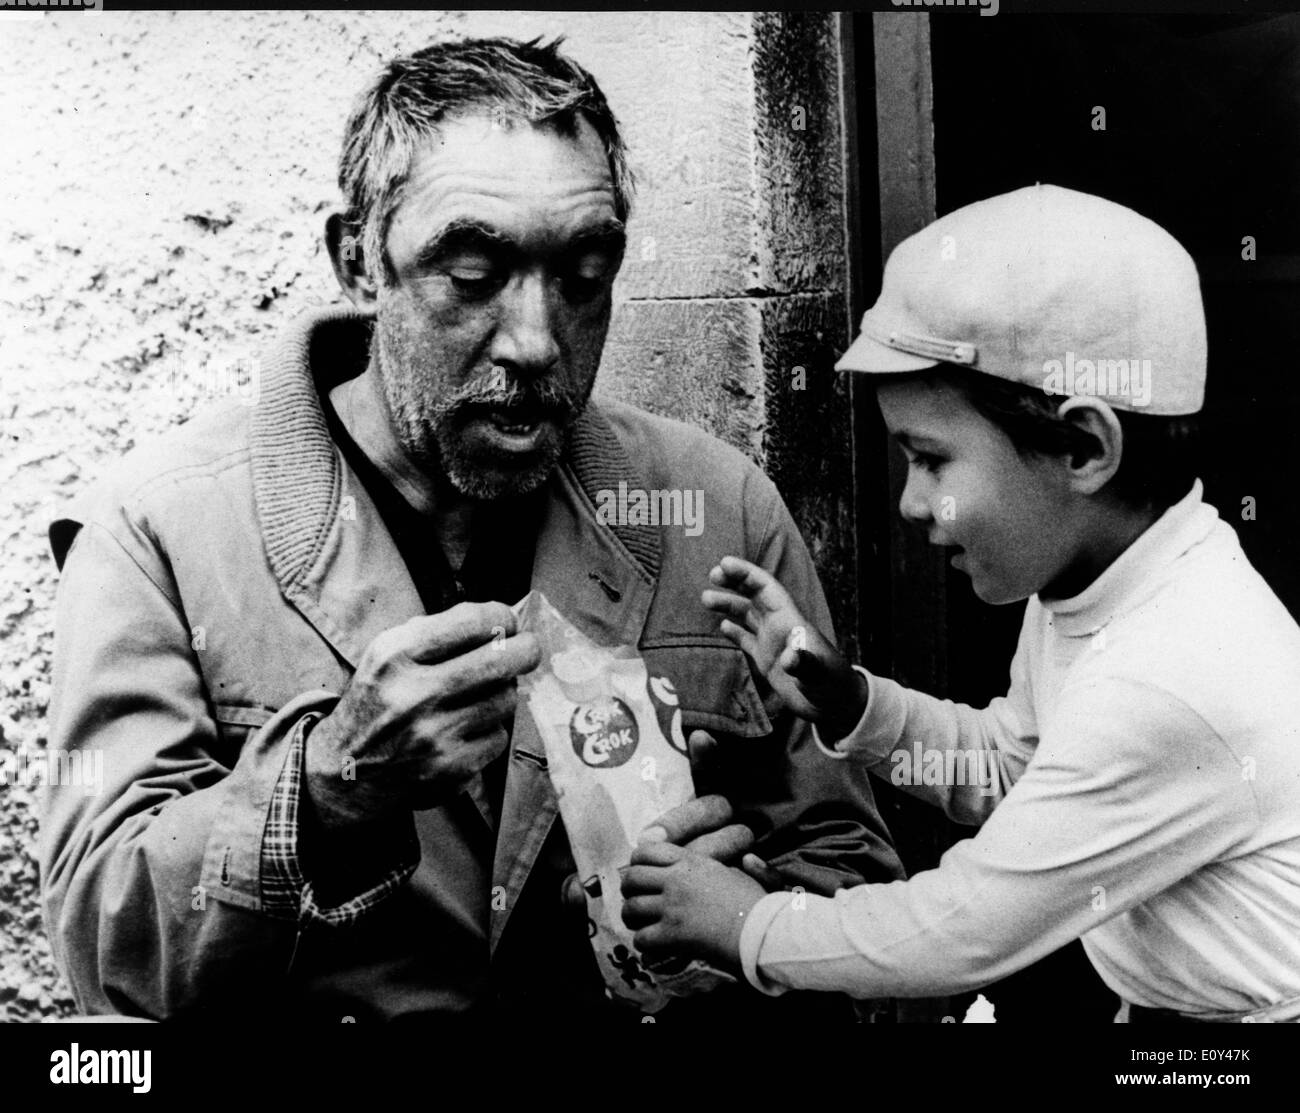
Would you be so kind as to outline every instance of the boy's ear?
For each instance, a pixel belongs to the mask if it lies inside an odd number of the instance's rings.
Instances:
[[[337,280],[343,291],[356,308],[367,315],[374,315],[377,307],[377,285],[368,268],[362,246],[362,225],[345,219],[342,213],[334,212],[327,217],[325,231],[326,244]]]
[[[1067,458],[1070,487],[1078,493],[1088,495],[1096,494],[1113,478],[1120,465],[1123,447],[1123,432],[1117,416],[1107,402],[1098,398],[1075,396],[1066,400],[1058,409],[1058,416],[1076,427],[1080,433],[1080,448]]]

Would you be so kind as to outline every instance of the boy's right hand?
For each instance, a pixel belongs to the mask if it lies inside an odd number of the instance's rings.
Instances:
[[[738,557],[726,556],[710,573],[710,581],[720,590],[706,589],[702,594],[703,605],[723,617],[720,632],[739,646],[751,659],[793,713],[816,723],[826,742],[834,741],[849,733],[858,722],[866,706],[868,690],[866,678],[854,670],[838,649],[804,618],[785,589],[765,570]]]

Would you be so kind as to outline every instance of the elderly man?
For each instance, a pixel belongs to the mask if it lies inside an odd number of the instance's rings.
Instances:
[[[527,713],[516,714],[515,678],[539,662],[535,638],[517,632],[509,605],[536,588],[597,643],[633,645],[677,691],[686,727],[714,735],[696,788],[717,793],[669,814],[665,834],[729,861],[751,848],[771,865],[770,884],[824,892],[901,873],[867,789],[817,756],[805,725],[786,715],[699,602],[708,570],[724,553],[741,553],[775,573],[826,630],[832,624],[809,557],[774,486],[741,455],[699,431],[622,405],[589,404],[623,252],[630,186],[618,127],[595,81],[551,44],[480,40],[433,46],[390,64],[351,115],[339,175],[348,210],[328,218],[326,243],[351,309],[319,313],[289,329],[266,364],[257,407],[218,407],[130,458],[50,535],[62,569],[51,745],[104,752],[104,791],[52,788],[43,825],[42,873],[47,921],[55,952],[83,1010],[163,1017],[270,1008],[333,1020],[469,1014],[590,1018],[612,1010],[566,879],[575,869],[538,736]],[[608,522],[595,506],[624,482],[629,490],[703,490],[704,530]],[[749,990],[730,986],[686,1005],[714,1015],[752,1003]]]

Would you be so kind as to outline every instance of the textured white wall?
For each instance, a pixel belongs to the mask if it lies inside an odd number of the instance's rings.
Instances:
[[[59,509],[132,445],[185,418],[224,386],[224,371],[255,355],[269,332],[313,303],[338,300],[319,230],[336,197],[335,168],[342,125],[352,97],[383,60],[445,34],[567,34],[569,51],[599,79],[625,129],[640,184],[616,317],[598,390],[704,425],[763,461],[767,448],[764,347],[770,301],[787,279],[771,257],[772,228],[789,230],[765,202],[759,115],[767,110],[754,57],[763,17],[703,13],[285,12],[65,13],[0,25],[0,87],[4,148],[0,163],[0,244],[0,535],[0,746],[18,754],[43,747],[55,578],[44,531]],[[34,791],[0,785],[0,1020],[61,1011],[68,1005],[54,973],[35,905]],[[786,272],[826,303],[832,331],[839,328],[838,166],[834,166],[827,211],[817,214],[825,239]]]

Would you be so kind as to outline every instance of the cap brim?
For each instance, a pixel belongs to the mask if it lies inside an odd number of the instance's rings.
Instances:
[[[856,339],[835,365],[835,371],[889,374],[916,371],[937,366],[939,361],[894,349],[863,334]]]

